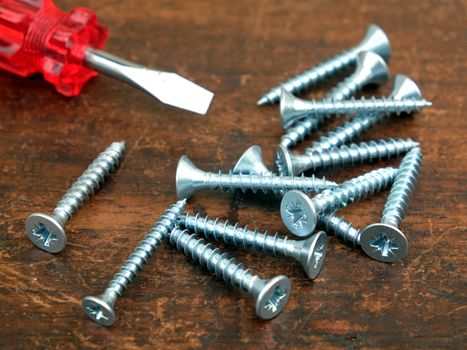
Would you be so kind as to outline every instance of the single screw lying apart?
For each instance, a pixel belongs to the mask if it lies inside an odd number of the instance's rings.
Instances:
[[[348,99],[365,86],[369,84],[382,84],[386,82],[389,76],[389,70],[383,59],[379,55],[368,52],[364,52],[357,55],[357,66],[355,72],[328,92],[323,99],[338,101]],[[297,144],[318,128],[329,117],[325,115],[309,117],[294,123],[281,138],[281,144],[286,147],[290,147]],[[289,100],[293,101],[294,97],[289,92],[284,92],[281,96],[281,110],[287,109],[290,105]],[[281,114],[286,113],[282,110]]]
[[[51,216],[40,213],[33,213],[26,219],[25,226],[26,231],[29,238],[38,248],[51,253],[57,253],[61,251],[65,248],[67,240],[64,228],[65,224],[85,201],[91,195],[95,192],[104,181],[106,176],[117,167],[125,149],[125,142],[113,142],[110,146],[105,149],[88,167],[84,173],[76,180],[58,203]]]
[[[261,105],[278,102],[280,98],[280,90],[283,89],[291,93],[302,92],[322,81],[326,78],[335,75],[350,65],[354,64],[359,53],[365,51],[371,51],[377,53],[387,61],[389,61],[390,51],[390,43],[385,33],[378,26],[371,24],[367,29],[365,37],[360,44],[355,47],[332,58],[278,85],[266,93],[256,104]]]
[[[397,173],[396,169],[388,167],[371,171],[365,174],[347,181],[332,189],[323,191],[310,199],[307,195],[302,192],[296,190],[287,192],[284,196],[281,203],[281,216],[286,227],[294,234],[301,237],[308,236],[315,229],[318,215],[335,211],[370,195],[386,188],[392,183]]]
[[[181,200],[171,206],[165,211],[160,219],[150,230],[143,240],[138,245],[109,283],[107,289],[100,296],[87,296],[83,298],[82,303],[83,309],[90,319],[104,326],[110,326],[115,323],[116,318],[114,310],[114,306],[117,299],[121,296],[133,279],[143,267],[150,259],[153,253],[162,242],[168,235],[175,225],[183,210],[186,200]]]
[[[291,284],[289,280],[286,276],[277,276],[269,280],[265,280],[256,275],[253,275],[249,269],[245,269],[242,264],[238,264],[235,259],[222,252],[211,244],[206,244],[203,239],[198,238],[196,234],[190,234],[188,230],[182,230],[176,227],[170,234],[170,243],[176,247],[179,251],[183,251],[185,255],[189,257],[212,272],[225,281],[250,293],[255,300],[256,310],[256,314],[263,319],[271,319],[279,314],[287,302],[291,291]]]
[[[232,171],[233,174],[248,174],[252,173],[257,174],[271,175],[273,174],[267,167],[264,162],[263,155],[261,147],[257,145],[253,145],[244,152],[239,159],[236,164]]]
[[[258,232],[258,230],[250,230],[247,226],[239,228],[238,224],[232,225],[226,221],[222,222],[219,218],[212,220],[207,217],[193,216],[187,214],[180,219],[180,224],[198,234],[202,234],[207,238],[213,238],[216,240],[222,240],[227,244],[246,249],[262,250],[266,253],[271,253],[291,257],[297,260],[302,266],[310,279],[315,279],[321,270],[325,257],[327,242],[327,237],[325,233],[321,231],[307,239],[299,241],[288,239],[287,237],[281,238],[278,233],[273,235],[266,232]]]
[[[207,188],[225,190],[234,190],[238,189],[244,191],[250,190],[254,192],[260,190],[266,193],[270,191],[275,193],[279,193],[284,190],[299,189],[305,192],[319,192],[323,190],[337,185],[336,183],[323,179],[313,177],[287,177],[274,175],[252,174],[245,175],[241,174],[233,174],[231,171],[227,174],[205,172],[199,169],[191,162],[187,156],[182,156],[179,161],[176,174],[176,188],[179,198],[186,198],[190,197],[192,193],[198,189]]]
[[[385,205],[380,223],[370,225],[361,232],[360,241],[362,248],[368,255],[377,260],[384,261],[392,261],[395,249],[399,249],[401,242],[406,241],[405,235],[398,229],[407,212],[409,200],[415,188],[416,183],[420,173],[422,158],[422,153],[420,148],[414,148],[404,157],[402,161]]]
[[[341,101],[325,100],[318,101],[316,100],[303,100],[289,95],[294,99],[286,103],[296,105],[292,108],[284,109],[284,113],[281,113],[282,125],[290,125],[303,118],[303,115],[326,115],[365,114],[394,113],[398,114],[403,113],[408,113],[413,111],[417,111],[425,107],[431,106],[431,102],[421,99],[407,99],[399,100],[391,97],[378,99],[374,97],[367,99],[363,98],[359,99],[353,99]]]
[[[351,120],[346,122],[335,129],[320,137],[318,141],[313,142],[310,147],[305,149],[304,153],[320,152],[327,149],[347,143],[360,136],[374,125],[396,114],[381,113],[376,115],[368,114],[357,116]],[[421,92],[415,82],[409,78],[403,75],[396,75],[392,92],[390,97],[398,100],[405,99],[410,99],[421,100],[422,98]]]
[[[291,176],[296,176],[308,170],[314,171],[330,167],[345,166],[353,166],[357,164],[362,164],[367,161],[370,162],[397,157],[408,152],[413,148],[420,145],[411,139],[386,139],[388,140],[381,139],[376,141],[362,142],[358,144],[344,145],[319,152],[312,152],[298,155],[294,154],[288,149],[281,145],[277,146],[276,153],[276,163],[280,174]]]
[[[318,225],[322,228],[326,230],[329,234],[333,233],[336,237],[341,239],[346,243],[352,245],[354,248],[361,247],[360,241],[361,231],[353,227],[351,223],[344,222],[344,219],[333,215],[323,214],[318,216]],[[406,256],[408,247],[408,242],[404,235],[394,235],[392,237],[391,244],[388,244],[385,250],[387,253],[383,260],[381,260],[381,254],[374,254],[368,255],[372,258],[380,261],[389,262],[394,262],[399,260]]]

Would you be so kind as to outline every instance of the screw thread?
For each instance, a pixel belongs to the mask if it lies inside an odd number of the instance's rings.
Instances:
[[[388,139],[386,140],[382,139],[377,141],[363,142],[358,144],[344,145],[319,152],[311,152],[303,156],[296,157],[308,157],[306,170],[314,170],[330,167],[344,166],[348,165],[353,166],[358,164],[362,164],[366,161],[372,162],[399,156],[409,151],[413,148],[418,146],[418,143],[410,139]]]
[[[281,138],[281,145],[287,148],[293,147],[305,139],[309,135],[314,131],[318,130],[319,126],[324,122],[323,116],[316,116],[316,117],[305,119],[295,123],[289,130],[288,128],[286,132]]]
[[[58,203],[53,212],[53,216],[62,224],[69,220],[73,214],[77,212],[78,208],[99,188],[100,184],[104,182],[106,176],[117,167],[125,149],[125,142],[114,142],[102,152],[98,156],[88,167],[85,171],[72,185]]]
[[[294,77],[289,79],[283,83],[279,84],[266,93],[262,98],[262,100],[266,99],[270,103],[275,103],[280,100],[281,88],[293,94],[306,91],[309,87],[314,86],[328,77],[332,76],[341,71],[348,66],[355,63],[357,56],[360,51],[358,48],[354,48],[347,51],[345,51],[322,63],[299,74]]]
[[[307,177],[303,175],[300,177],[286,177],[281,175],[251,174],[233,174],[230,170],[228,174],[218,173],[206,173],[205,184],[212,189],[218,188],[223,191],[229,190],[233,191],[239,189],[245,192],[249,190],[255,193],[260,190],[264,193],[271,191],[275,193],[281,193],[281,191],[294,190],[300,190],[304,192],[319,192],[323,190],[338,185],[323,178],[316,178],[315,176]]]
[[[353,227],[351,223],[346,222],[343,218],[328,214],[323,214],[318,216],[318,224],[328,233],[333,233],[337,238],[342,239],[345,243],[350,244],[354,247],[360,246],[360,230]]]
[[[326,119],[324,115],[319,115],[297,121],[291,128],[287,129],[286,133],[281,138],[281,144],[285,147],[289,148],[303,141],[306,137],[319,128],[319,127]],[[361,89],[366,84],[363,82],[357,81],[353,75],[351,75],[327,93],[324,97],[324,99],[330,99],[336,101],[348,99]]]
[[[315,152],[321,152],[347,143],[360,136],[377,123],[383,119],[387,115],[382,113],[377,115],[363,115],[357,116],[339,126],[334,130],[329,131],[327,134],[323,135],[316,141],[311,144],[311,147],[306,148],[304,152],[308,154]]]
[[[251,290],[256,279],[260,279],[258,276],[252,275],[251,270],[247,269],[241,264],[237,263],[235,259],[230,257],[211,244],[206,244],[203,239],[198,238],[196,234],[190,234],[188,230],[183,230],[176,227],[170,232],[170,243],[176,247],[180,251],[193,260],[206,268],[228,283],[239,288],[247,291]]]
[[[400,166],[382,213],[382,223],[398,227],[407,213],[409,200],[415,188],[420,173],[422,162],[422,154],[421,149],[417,147],[410,151],[403,159]]]
[[[393,181],[397,173],[396,169],[389,167],[371,171],[358,177],[351,179],[332,189],[326,190],[311,198],[317,214],[330,213],[347,205],[355,202],[367,197],[388,187]]]
[[[360,71],[356,71],[351,75],[346,78],[328,92],[324,97],[325,100],[330,99],[328,100],[332,100],[339,101],[344,100],[350,97],[360,90],[366,85],[368,77],[367,75],[363,75]]]
[[[333,115],[356,114],[369,114],[390,113],[394,113],[398,115],[402,113],[408,113],[413,111],[417,111],[423,108],[431,105],[431,103],[422,99],[398,99],[391,97],[387,98],[383,97],[379,99],[372,97],[368,100],[363,97],[359,99],[352,98],[348,100],[343,100],[339,101],[335,100],[312,100],[306,101],[307,108],[303,110],[304,114],[323,115],[329,116]],[[290,120],[299,120],[303,117],[299,115],[298,116],[290,117]]]
[[[181,220],[181,224],[185,227],[192,230],[197,234],[201,234],[208,238],[212,238],[216,240],[221,240],[228,244],[246,249],[261,250],[266,253],[270,253],[277,255],[292,256],[295,250],[292,240],[287,239],[287,237],[281,238],[278,233],[273,235],[266,232],[259,232],[256,230],[250,230],[247,226],[239,228],[238,224],[231,225],[226,221],[222,222],[219,218],[213,219],[206,217],[202,217],[198,214],[194,216],[186,214]]]
[[[109,295],[115,295],[120,296],[133,279],[143,267],[150,259],[153,253],[166,237],[173,228],[183,211],[186,202],[185,198],[172,205],[165,211],[161,217],[149,231],[144,238],[137,246],[109,283],[105,293]]]

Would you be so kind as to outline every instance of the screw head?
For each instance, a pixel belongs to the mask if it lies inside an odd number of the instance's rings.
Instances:
[[[382,29],[378,26],[374,24],[370,24],[367,29],[365,36],[361,43],[359,45],[359,49],[362,51],[371,51],[376,53],[382,57],[386,62],[389,62],[391,52],[391,48],[389,40],[387,36]]]
[[[293,175],[293,171],[292,154],[290,150],[282,145],[278,145],[276,148],[275,157],[275,162],[276,168],[278,173],[282,175],[287,176]]]
[[[369,51],[361,52],[357,55],[357,65],[356,74],[363,73],[366,77],[367,84],[383,85],[388,82],[389,76],[389,70],[387,65],[383,58],[376,53]]]
[[[32,213],[26,220],[25,227],[28,237],[38,248],[51,253],[57,253],[63,250],[66,246],[67,240],[65,232],[60,223],[50,216],[45,214],[37,213]]]
[[[240,157],[232,171],[232,173],[237,174],[248,174],[252,173],[258,175],[262,174],[267,175],[271,174],[271,172],[264,163],[262,151],[261,147],[257,145],[253,145],[246,150]]]
[[[269,280],[259,293],[256,299],[256,314],[262,319],[266,320],[274,318],[280,313],[290,297],[291,287],[291,282],[286,276],[280,275]]]
[[[408,245],[407,237],[397,228],[383,223],[377,223],[368,226],[360,233],[360,244],[364,252],[373,259],[384,262],[394,262],[401,259],[407,255]]]
[[[286,193],[282,198],[280,210],[283,222],[290,232],[299,237],[305,237],[314,231],[317,221],[317,214],[311,199],[301,191],[293,190]]]
[[[115,313],[113,307],[113,305],[108,303],[105,299],[100,296],[99,297],[91,296],[85,296],[82,301],[82,307],[87,316],[95,322],[101,325],[106,326],[110,326],[114,324],[116,319]]]
[[[195,190],[195,183],[202,180],[204,176],[204,172],[196,167],[189,158],[184,154],[179,160],[176,172],[176,188],[177,194],[180,199],[188,198],[192,195]]]
[[[305,241],[304,240],[303,245],[301,251],[302,258],[301,263],[308,277],[313,280],[318,276],[322,268],[325,258],[327,246],[327,236],[324,231],[320,231],[315,234]]]
[[[392,92],[390,97],[396,99],[409,99],[422,100],[423,98],[420,90],[415,81],[404,75],[396,75]]]
[[[308,116],[302,112],[303,108],[306,108],[307,101],[305,101],[295,96],[284,89],[281,89],[280,102],[280,113],[281,123],[284,129],[291,127],[297,119],[296,118],[302,117],[304,118]]]

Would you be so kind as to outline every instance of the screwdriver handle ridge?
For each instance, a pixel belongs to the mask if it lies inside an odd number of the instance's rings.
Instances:
[[[58,92],[66,96],[77,96],[85,84],[93,77],[98,76],[97,72],[87,67],[83,64],[88,46],[98,49],[102,49],[108,37],[108,31],[106,27],[99,24],[97,17],[91,10],[81,7],[75,8],[67,14],[56,7],[52,0],[31,1],[1,0],[0,5],[0,37],[2,49],[0,53],[0,68],[23,77],[39,73],[43,74],[45,80],[53,84]]]

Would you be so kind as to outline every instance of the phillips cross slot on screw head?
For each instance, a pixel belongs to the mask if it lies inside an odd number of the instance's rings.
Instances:
[[[57,8],[52,0],[31,1],[9,0],[1,0],[0,5],[0,68],[23,77],[39,73],[43,74],[45,80],[53,84],[58,92],[66,96],[78,96],[85,83],[100,72],[137,87],[152,95],[163,103],[200,114],[206,114],[213,97],[213,93],[174,73],[152,70],[101,51],[108,37],[107,28],[99,23],[96,16],[91,10],[80,7],[66,13]]]

